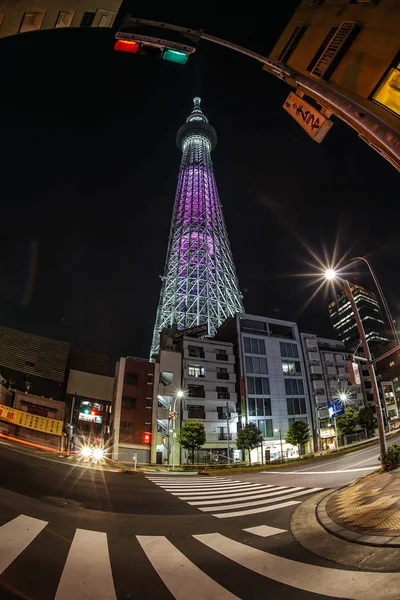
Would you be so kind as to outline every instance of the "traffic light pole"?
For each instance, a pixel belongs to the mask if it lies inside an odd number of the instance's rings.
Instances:
[[[387,448],[382,411],[374,365],[374,364],[366,337],[364,329],[355,300],[352,293],[349,282],[347,280],[343,280],[344,292],[351,306],[356,323],[366,359],[367,364],[371,381],[377,419],[380,449],[380,456],[381,466],[384,471],[387,467],[386,463],[387,457]]]

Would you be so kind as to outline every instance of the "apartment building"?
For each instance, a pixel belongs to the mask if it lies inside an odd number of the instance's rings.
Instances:
[[[364,393],[363,385],[352,385],[349,379],[348,365],[350,361],[350,356],[343,342],[336,340],[318,337],[314,334],[302,333],[300,335],[302,344],[313,415],[313,428],[314,440],[316,449],[324,450],[336,447],[336,432],[328,413],[328,403],[339,399],[340,395],[346,395],[346,404],[357,409],[367,404],[367,399]]]
[[[262,433],[264,440],[262,448],[254,449],[252,459],[258,462],[297,455],[297,449],[286,443],[285,434],[294,421],[304,421],[308,423],[312,433],[312,413],[308,391],[306,371],[298,328],[296,323],[241,313],[226,321],[218,330],[216,339],[233,342],[236,359],[237,374],[239,381],[240,396],[239,411],[242,424],[255,423]],[[311,450],[313,446],[311,434],[306,450]]]

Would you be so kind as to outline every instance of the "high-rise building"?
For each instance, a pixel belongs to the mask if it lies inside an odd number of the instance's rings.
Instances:
[[[369,342],[380,342],[387,341],[385,324],[382,315],[380,306],[374,293],[368,290],[364,287],[355,283],[350,283],[350,287],[363,325],[367,341]],[[330,301],[328,307],[332,325],[338,339],[344,342],[347,348],[354,351],[358,345],[360,338],[351,305],[344,292],[340,291],[334,299]]]
[[[183,154],[181,163],[166,260],[151,350],[152,357],[159,349],[159,338],[161,330],[176,325],[179,330],[200,325],[207,325],[209,335],[213,335],[217,327],[230,316],[243,311],[242,299],[218,193],[210,154],[217,142],[216,132],[200,108],[200,98],[195,97],[194,107],[183,126],[178,131],[176,141]]]

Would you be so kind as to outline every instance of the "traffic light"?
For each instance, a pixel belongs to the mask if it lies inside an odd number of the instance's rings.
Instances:
[[[195,51],[201,36],[201,32],[163,23],[147,20],[134,18],[127,14],[115,35],[116,41],[114,48],[117,51],[126,52],[141,55],[148,55],[175,63],[185,65],[190,55]]]

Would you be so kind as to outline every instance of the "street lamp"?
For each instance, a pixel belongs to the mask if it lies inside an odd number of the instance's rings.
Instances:
[[[175,440],[176,432],[175,432],[176,418],[178,414],[176,411],[176,405],[178,400],[182,400],[184,398],[185,394],[183,390],[177,390],[174,397],[173,403],[171,403],[170,417],[172,421],[172,432],[171,430],[172,436],[171,446],[172,458],[172,470],[174,470],[175,465],[174,444]]]
[[[362,344],[371,381],[372,388],[378,424],[378,428],[380,448],[380,458],[382,470],[386,470],[386,461],[387,449],[382,412],[374,364],[359,312],[353,296],[349,282],[345,279],[340,278],[336,272],[332,269],[328,269],[325,273],[325,278],[332,281],[339,279],[343,285],[343,289],[346,297],[350,303],[357,327],[360,338]]]
[[[275,434],[276,433],[279,433],[280,440],[281,454],[281,458],[283,461],[283,445],[281,429],[282,428],[278,427],[274,429]]]

